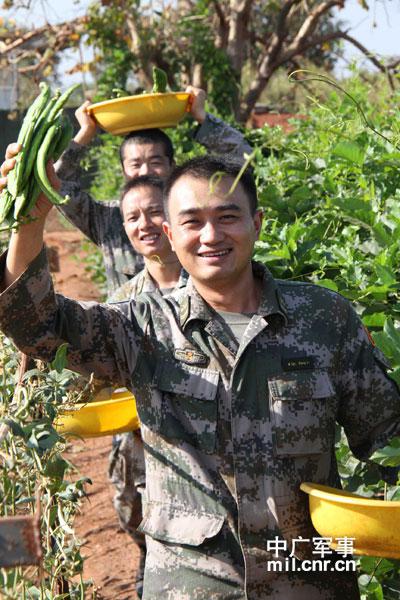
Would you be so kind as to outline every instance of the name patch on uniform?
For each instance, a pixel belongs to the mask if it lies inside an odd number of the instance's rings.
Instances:
[[[175,358],[180,361],[184,362],[191,365],[199,365],[203,366],[208,364],[208,357],[205,355],[193,349],[189,348],[183,349],[175,349],[174,354]]]
[[[294,358],[282,358],[282,364],[283,370],[301,370],[312,369],[315,365],[315,361],[314,357],[296,357]]]

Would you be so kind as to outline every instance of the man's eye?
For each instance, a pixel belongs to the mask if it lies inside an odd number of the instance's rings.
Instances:
[[[238,219],[238,215],[234,214],[225,214],[227,215],[223,215],[219,218],[223,221],[233,221]]]

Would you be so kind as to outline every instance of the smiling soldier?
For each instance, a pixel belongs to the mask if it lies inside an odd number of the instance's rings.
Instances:
[[[126,182],[120,194],[120,209],[126,235],[136,253],[144,258],[144,269],[114,292],[109,298],[109,302],[123,301],[131,298],[135,299],[142,293],[154,293],[163,295],[185,286],[187,281],[187,273],[183,270],[163,230],[164,215],[163,198],[163,181],[155,175],[142,175]],[[142,519],[141,501],[145,484],[145,470],[143,446],[139,429],[119,436],[114,442],[110,458],[109,476],[116,489],[113,501],[122,527],[129,532],[141,551],[138,571],[136,575],[136,591],[141,598],[143,583],[143,574],[146,554],[144,536],[136,530]]]
[[[278,539],[287,544],[277,559],[285,562],[294,542],[311,540],[316,534],[311,525],[305,496],[298,487],[303,480],[341,487],[334,453],[335,421],[343,426],[355,456],[364,459],[400,431],[400,396],[396,385],[387,375],[381,354],[372,346],[361,323],[349,302],[338,294],[312,284],[275,280],[264,266],[251,261],[254,243],[260,233],[261,219],[254,182],[248,171],[235,183],[240,167],[209,157],[192,160],[173,171],[167,182],[165,196],[167,221],[164,226],[176,255],[190,276],[187,286],[168,295],[143,294],[139,299],[110,306],[76,302],[53,292],[41,238],[49,203],[42,195],[35,209],[36,220],[15,232],[1,266],[0,327],[24,351],[50,361],[61,343],[69,342],[69,367],[128,387],[136,394],[146,453],[146,485],[142,530],[146,535],[148,547],[143,598],[150,600],[261,600],[282,598],[289,600],[351,600],[359,598],[356,575],[336,568],[338,555],[332,553],[330,572],[302,571],[300,555],[294,571],[272,571],[266,565],[274,556],[270,541]]]
[[[123,224],[118,201],[97,201],[81,187],[84,174],[80,164],[96,134],[97,126],[95,119],[88,112],[89,100],[77,109],[75,114],[80,127],[71,143],[56,164],[57,175],[61,181],[60,190],[63,195],[68,195],[70,200],[57,208],[93,242],[102,250],[109,297],[117,297],[121,300],[127,299],[140,287],[149,292],[155,281],[147,276],[152,273],[146,269],[133,283],[131,279],[143,269],[143,257],[128,237],[126,228]],[[118,489],[114,500],[121,526],[131,537],[140,548],[140,566],[136,574],[136,590],[140,598],[143,581],[142,570],[145,559],[145,545],[143,537],[136,531],[136,524],[142,519],[141,496],[144,474],[140,466],[144,460],[138,433],[114,436],[112,457],[110,465],[110,477]],[[119,150],[121,166],[125,182],[142,176],[153,175],[165,179],[175,165],[173,144],[168,135],[162,130],[154,128],[129,132],[124,138]],[[245,153],[251,153],[251,149],[241,133],[205,110],[206,92],[198,88],[189,85],[185,91],[191,95],[190,114],[197,126],[193,132],[195,140],[209,151],[243,161]],[[165,277],[168,270],[158,269],[157,274]],[[136,489],[131,481],[137,481],[140,488]],[[117,289],[125,284],[124,290]],[[152,267],[157,268],[153,260]],[[180,286],[184,282],[177,280]]]

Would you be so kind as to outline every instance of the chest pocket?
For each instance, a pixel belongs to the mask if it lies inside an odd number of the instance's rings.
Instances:
[[[327,372],[320,370],[287,372],[278,379],[268,381],[270,396],[270,405],[273,433],[274,449],[277,455],[288,456],[293,456],[324,453],[330,449],[334,438],[335,410],[334,389]]]
[[[216,444],[217,408],[217,395],[219,375],[218,371],[209,370],[176,362],[165,362],[157,369],[154,380],[154,384],[162,394],[161,409],[161,427],[160,432],[167,437],[180,439],[189,443],[207,453],[214,453]]]

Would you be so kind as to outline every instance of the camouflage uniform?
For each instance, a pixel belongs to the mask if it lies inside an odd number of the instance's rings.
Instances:
[[[129,280],[143,268],[143,258],[135,252],[125,232],[119,206],[119,201],[105,202],[97,202],[87,193],[83,191],[81,186],[82,174],[80,163],[88,148],[72,142],[55,166],[57,174],[62,182],[61,193],[70,197],[70,202],[58,207],[63,214],[94,243],[101,248],[106,272],[108,293],[112,295],[119,286],[127,285],[130,290]],[[141,442],[138,433],[125,438],[124,447],[119,454],[119,459],[115,456],[111,464],[111,477],[117,488],[116,506],[121,525],[142,548],[143,559],[143,542],[136,532],[136,525],[141,519],[141,482],[143,478]],[[242,134],[212,115],[207,114],[204,122],[197,129],[194,139],[209,150],[222,156],[227,155],[242,161],[245,153],[249,153],[253,150],[245,141]],[[138,482],[139,490],[132,489],[132,482]],[[115,453],[118,453],[118,443],[115,443]],[[120,299],[129,298],[129,290],[126,296]],[[137,474],[133,471],[137,467]]]
[[[110,295],[108,299],[108,303],[112,303],[123,302],[131,299],[135,300],[140,293],[162,293],[159,288],[156,282],[155,282],[146,268],[145,268],[133,278],[121,286]],[[174,289],[174,291],[186,286],[188,277],[188,274],[182,269],[180,277],[178,282]]]
[[[69,342],[69,367],[127,387],[136,395],[145,448],[146,484],[143,521],[140,528],[146,535],[148,549],[143,597],[149,600],[269,599],[302,600],[352,600],[359,597],[355,574],[340,572],[319,573],[277,572],[266,569],[265,561],[274,558],[267,543],[276,536],[289,541],[317,535],[311,526],[306,495],[298,489],[302,480],[335,486],[340,486],[334,451],[335,420],[343,426],[353,453],[363,460],[400,432],[400,393],[394,382],[387,376],[382,355],[370,342],[364,328],[348,301],[332,291],[310,284],[275,280],[265,268],[254,262],[254,275],[262,280],[262,296],[258,311],[253,317],[239,345],[227,332],[215,311],[201,299],[190,278],[186,287],[169,296],[143,293],[140,299],[111,306],[79,302],[54,294],[43,251],[20,277],[0,297],[0,327],[22,351],[50,362],[61,342]],[[4,272],[4,257],[0,263],[0,277]]]
[[[144,264],[142,256],[137,254],[132,247],[123,227],[123,222],[119,207],[119,201],[105,202],[96,201],[81,188],[82,174],[80,163],[88,148],[72,142],[55,166],[57,174],[61,181],[61,195],[68,194],[70,198],[69,202],[58,207],[63,214],[94,243],[101,248],[105,266],[107,280],[108,292],[111,293],[130,279],[142,269]],[[195,140],[212,152],[224,156],[228,156],[243,161],[244,153],[251,153],[251,148],[245,141],[242,134],[212,115],[207,114],[206,119],[196,132]]]
[[[109,476],[116,489],[114,497],[114,505],[122,528],[129,533],[141,550],[141,562],[144,569],[145,551],[145,545],[144,534],[138,532],[137,529],[143,517],[141,497],[143,493],[145,484],[145,471],[143,443],[140,430],[115,436],[113,443],[113,447],[110,457]],[[142,293],[152,293],[161,294],[157,285],[146,268],[116,290],[109,298],[108,302],[118,302],[136,298]],[[188,276],[186,272],[182,270],[180,278],[175,288],[177,290],[186,285]],[[138,579],[140,580],[141,572],[139,567]]]

